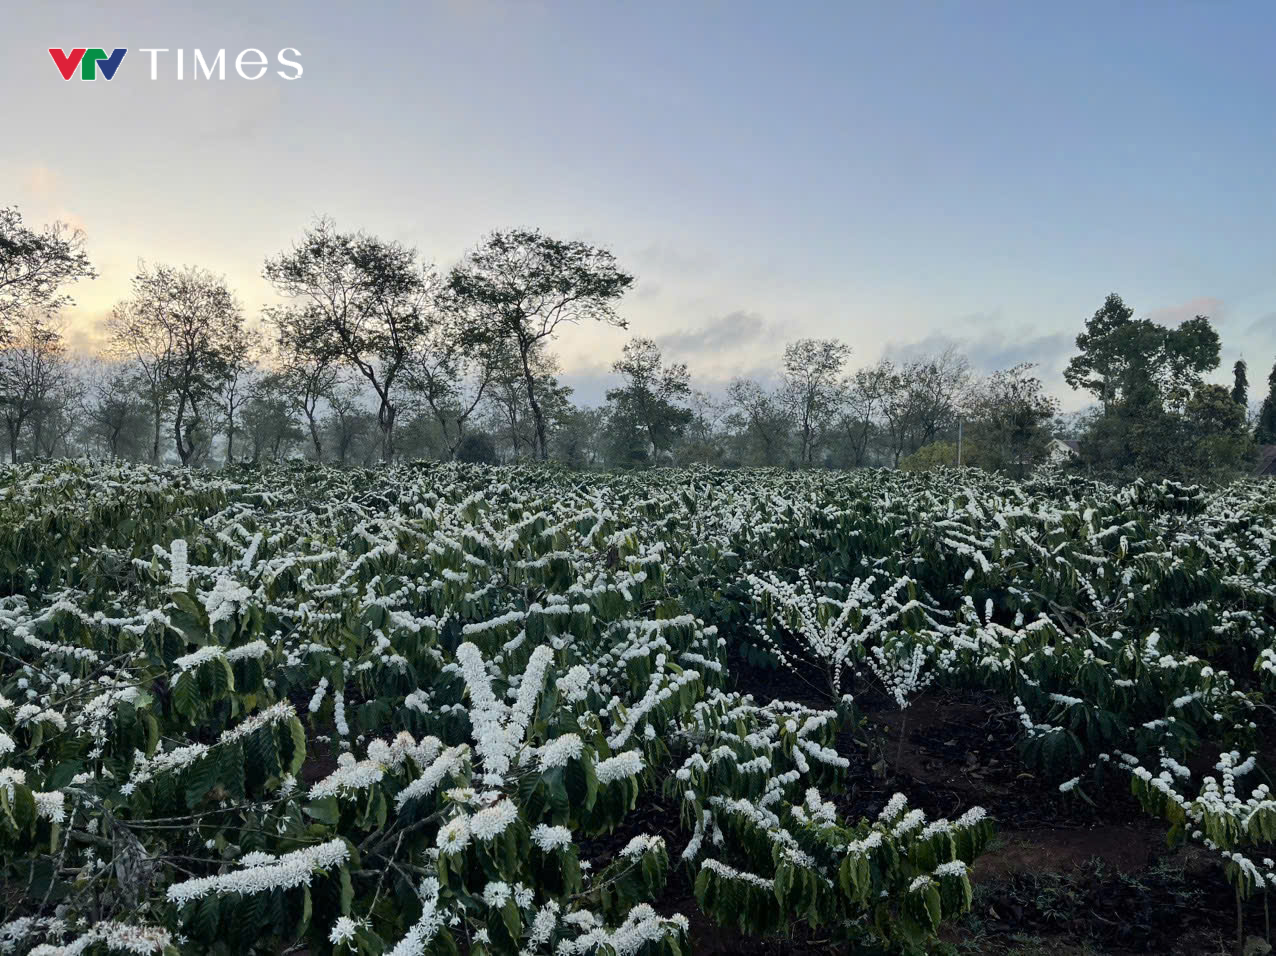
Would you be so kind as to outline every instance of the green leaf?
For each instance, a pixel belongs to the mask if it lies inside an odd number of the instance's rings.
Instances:
[[[306,814],[317,821],[334,827],[339,821],[340,815],[340,808],[338,800],[335,796],[326,796],[309,802],[303,809]]]

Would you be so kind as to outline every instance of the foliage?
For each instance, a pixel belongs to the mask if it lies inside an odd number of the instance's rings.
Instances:
[[[958,466],[958,447],[956,441],[936,441],[921,447],[916,452],[901,459],[898,466],[901,471],[929,471],[939,468]],[[982,465],[981,449],[971,441],[963,440],[961,451],[963,465]]]
[[[1269,444],[1276,443],[1276,364],[1274,364],[1268,378],[1268,394],[1263,398],[1255,428],[1255,441],[1259,444]]]
[[[1023,363],[1004,370],[997,371],[973,388],[965,403],[965,413],[970,422],[969,433],[979,446],[978,463],[982,466],[1021,476],[1045,458],[1050,435],[1047,426],[1059,409],[1059,401],[1046,394],[1042,381],[1031,373],[1033,364]],[[976,459],[963,449],[965,463],[975,463]]]
[[[680,438],[692,420],[694,414],[684,405],[691,393],[689,372],[685,364],[664,362],[656,343],[649,338],[633,338],[624,346],[622,358],[613,364],[613,371],[622,376],[623,386],[607,390],[607,398],[610,405],[609,426],[615,447],[619,448],[618,460],[628,464],[654,463],[667,456],[675,440]]]
[[[25,225],[19,211],[13,207],[0,207],[0,345],[7,339],[10,323],[25,313],[32,312],[49,315],[73,301],[62,290],[63,286],[83,278],[95,278],[97,274],[84,251],[84,233],[58,221],[37,231]]]
[[[1085,331],[1078,335],[1076,343],[1080,353],[1071,359],[1063,375],[1071,387],[1089,391],[1100,401],[1106,413],[1118,405],[1139,406],[1154,404],[1172,408],[1180,407],[1202,382],[1202,374],[1217,367],[1219,362],[1219,339],[1208,318],[1199,315],[1183,322],[1177,328],[1167,329],[1147,319],[1133,319],[1133,310],[1113,292],[1086,323]]]
[[[851,348],[839,340],[802,338],[786,346],[782,366],[782,381],[778,395],[781,404],[795,423],[799,448],[798,461],[806,466],[814,463],[817,450],[827,438],[832,425],[846,401],[846,388],[843,378],[843,369],[851,353]]]
[[[284,344],[296,353],[299,348],[313,369],[341,362],[361,378],[375,394],[383,460],[390,461],[394,454],[394,430],[401,402],[397,389],[417,349],[433,334],[440,319],[431,301],[437,282],[431,265],[419,263],[416,249],[361,232],[340,232],[330,218],[319,219],[290,250],[266,259],[263,274],[279,293],[296,301],[298,308],[273,314]]]
[[[580,488],[547,472],[418,468],[346,474],[312,467],[211,477],[143,469],[62,464],[12,469],[0,507],[0,547],[7,559],[0,613],[0,826],[10,898],[4,939],[84,948],[125,938],[140,951],[272,952],[299,943],[313,950],[432,951],[681,952],[686,922],[652,910],[669,865],[664,840],[637,833],[612,862],[583,857],[582,840],[621,827],[644,793],[663,788],[683,806],[689,841],[679,860],[701,876],[698,894],[710,914],[736,920],[739,883],[773,888],[753,929],[766,932],[800,919],[915,946],[969,898],[965,869],[988,836],[983,820],[925,825],[900,802],[878,825],[841,818],[818,792],[841,787],[847,761],[832,748],[840,716],[785,702],[760,705],[726,687],[725,645],[698,584],[703,561],[726,561],[727,525],[706,539],[666,524],[643,482]]]
[[[548,458],[548,418],[540,397],[532,360],[535,352],[554,338],[560,325],[589,320],[624,328],[627,323],[614,311],[614,304],[632,284],[633,277],[619,269],[611,252],[579,241],[558,240],[534,230],[518,229],[491,234],[450,272],[447,283],[447,307],[462,317],[463,323],[482,339],[510,345],[516,355],[534,427],[536,458]]]

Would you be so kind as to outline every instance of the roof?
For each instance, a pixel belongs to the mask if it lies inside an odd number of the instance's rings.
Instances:
[[[1259,445],[1259,454],[1257,463],[1253,473],[1253,477],[1265,476],[1276,477],[1276,444]]]

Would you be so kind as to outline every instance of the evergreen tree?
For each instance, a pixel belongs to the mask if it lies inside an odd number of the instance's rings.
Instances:
[[[1259,444],[1271,444],[1276,443],[1276,364],[1268,376],[1269,391],[1263,402],[1259,414],[1255,434],[1255,441]]]
[[[1243,359],[1239,359],[1234,366],[1234,383],[1231,395],[1232,400],[1244,408],[1248,408],[1248,392],[1247,365]]]

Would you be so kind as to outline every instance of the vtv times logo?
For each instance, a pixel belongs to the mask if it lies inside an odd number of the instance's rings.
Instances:
[[[76,48],[66,51],[60,48],[49,48],[49,52],[64,80],[70,81],[78,71],[80,80],[95,81],[99,73],[108,81],[113,80],[128,50],[124,48],[116,48],[108,55],[103,48]],[[225,49],[220,49],[209,59],[201,49],[192,49],[190,79],[226,80],[227,58]],[[138,52],[150,55],[150,79],[155,82],[160,76],[161,54],[176,54],[172,57],[164,57],[164,64],[179,81],[187,78],[186,49],[142,48]],[[269,73],[271,62],[260,49],[249,48],[240,52],[233,60],[234,71],[242,80],[255,81]],[[275,71],[276,75],[290,81],[300,78],[304,72],[299,60],[301,54],[296,48],[284,48],[278,52],[276,59],[281,68]]]
[[[77,66],[80,67],[80,79],[88,81],[95,81],[97,69],[100,65],[102,76],[108,81],[113,79],[128,49],[116,49],[108,56],[102,48],[76,48],[66,53],[60,48],[50,48],[49,52],[62,75],[64,80],[70,80],[75,73]]]

